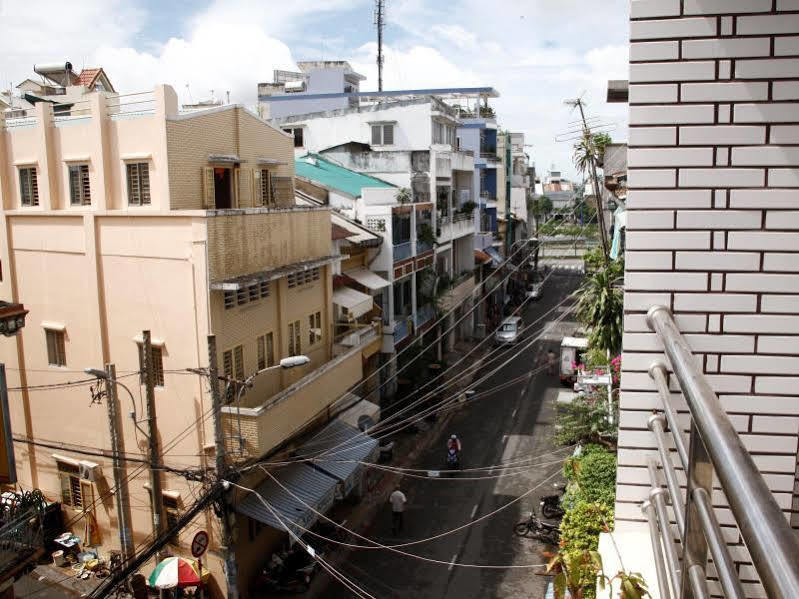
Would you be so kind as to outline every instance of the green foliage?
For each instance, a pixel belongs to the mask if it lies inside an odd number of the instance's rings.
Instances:
[[[551,199],[547,196],[541,196],[537,197],[531,198],[528,201],[528,210],[532,213],[535,218],[539,218],[544,217],[553,211],[553,205]]]
[[[595,134],[592,136],[593,144],[599,154],[604,153],[605,148],[608,144],[612,143],[612,139],[609,134],[604,132],[600,132]]]
[[[595,551],[565,552],[561,551],[551,559],[547,566],[547,574],[554,577],[553,582],[555,599],[565,599],[567,591],[571,599],[582,599],[595,596],[590,587],[602,571],[602,563],[600,554]]]
[[[435,236],[432,228],[428,223],[424,223],[419,226],[417,233],[417,240],[427,245],[432,246],[435,240]]]
[[[469,200],[469,201],[464,202],[460,208],[460,211],[464,214],[472,214],[474,211],[477,205],[474,201]]]
[[[601,162],[601,156],[604,152],[605,146],[613,141],[607,133],[596,133],[598,134],[584,136],[573,148],[573,159],[575,166],[580,173],[585,173],[591,167],[591,163]]]
[[[620,353],[622,344],[623,318],[623,291],[613,285],[623,272],[623,264],[612,262],[609,267],[598,270],[587,276],[580,288],[577,306],[577,317],[590,329],[589,342],[593,347],[608,351],[614,355]]]
[[[581,225],[578,223],[569,223],[561,221],[558,222],[550,220],[540,224],[538,231],[539,235],[561,235],[574,237],[579,236],[590,238],[595,238],[598,233],[598,229],[595,224]]]
[[[617,427],[608,423],[607,397],[603,390],[592,394],[577,394],[572,401],[568,403],[559,404],[557,408],[555,434],[555,442],[562,445],[568,445],[586,442],[595,442],[615,443],[618,433]],[[615,398],[612,407],[615,415],[618,408]],[[617,417],[615,416],[613,421],[617,421]]]
[[[604,349],[596,347],[591,347],[590,344],[584,355],[583,360],[587,369],[589,370],[602,369],[606,368],[611,360],[607,357],[607,353]]]
[[[608,526],[613,520],[613,509],[601,503],[592,503],[585,501],[579,501],[564,514],[561,524],[561,545],[565,551],[594,551],[598,549],[599,533],[608,532]]]
[[[575,476],[575,483],[569,491],[575,500],[575,504],[581,501],[600,503],[611,509],[615,501],[615,494],[617,459],[615,454],[604,449],[600,451],[594,451],[582,457],[574,468]]]
[[[413,201],[413,196],[411,190],[408,188],[402,187],[396,192],[395,197],[396,201],[401,204],[410,203]]]

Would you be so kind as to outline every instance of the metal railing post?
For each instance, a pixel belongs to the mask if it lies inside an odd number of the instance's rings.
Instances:
[[[670,493],[661,487],[657,475],[657,466],[651,459],[647,465],[651,483],[650,500],[654,505],[660,524],[662,541],[669,579],[675,597],[679,597],[678,593],[680,589],[680,563],[675,539],[668,515],[666,504],[666,497]],[[672,500],[672,506],[678,504]]]
[[[713,467],[709,456],[695,425],[692,423],[690,435],[689,454],[689,468],[687,472],[688,484],[688,491],[686,495],[686,515],[684,528],[682,532],[682,539],[684,547],[683,554],[682,596],[686,599],[699,599],[699,595],[694,594],[698,574],[696,568],[700,568],[704,577],[707,561],[707,543],[702,529],[700,517],[693,496],[694,490],[700,488],[708,491],[712,489],[713,474]]]
[[[661,599],[670,599],[670,594],[667,574],[663,556],[661,549],[661,540],[655,510],[649,500],[645,500],[641,506],[641,509],[647,519],[650,532],[650,536],[657,574],[660,595]]]
[[[696,538],[702,534],[698,527],[701,522],[694,496],[694,489],[701,486],[710,492],[712,470],[716,473],[727,498],[741,534],[769,599],[794,599],[799,596],[799,569],[796,564],[799,553],[799,540],[787,522],[783,513],[704,375],[695,363],[691,349],[680,332],[668,308],[654,305],[647,313],[647,321],[651,329],[658,334],[684,395],[693,420],[688,463],[692,466],[688,474],[688,509],[686,514],[685,551],[686,566],[697,562],[698,552],[706,556],[707,546]],[[694,587],[695,569],[686,567],[692,580],[690,586]]]
[[[674,439],[675,446],[684,469],[688,468],[688,455],[682,430],[679,423],[676,412],[671,403],[671,394],[668,383],[668,373],[665,366],[661,362],[656,362],[649,367],[649,375],[654,381],[659,392],[663,406],[664,414],[670,430]]]
[[[679,533],[681,539],[683,539],[683,532],[685,528],[685,513],[684,508],[681,502],[682,497],[680,492],[680,488],[672,462],[669,451],[665,444],[664,421],[662,415],[656,414],[648,418],[648,428],[654,433],[660,457],[662,467],[668,488]]]

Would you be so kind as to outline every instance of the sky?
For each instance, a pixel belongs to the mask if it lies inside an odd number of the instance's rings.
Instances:
[[[258,82],[271,81],[273,69],[296,70],[296,60],[347,60],[368,79],[360,87],[365,91],[377,89],[374,0],[192,0],[74,0],[0,0],[0,90],[33,76],[32,64],[70,60],[76,68],[102,66],[119,93],[145,91],[160,83],[171,84],[185,103],[230,94],[231,101],[255,106]],[[626,105],[605,103],[607,79],[627,79],[628,0],[435,0],[386,0],[384,89],[487,86],[497,89],[501,97],[491,101],[502,128],[524,132],[527,151],[541,174],[553,165],[576,178],[571,159],[571,143],[555,141],[559,134],[568,131],[579,116],[563,100],[580,96],[587,103],[587,113],[606,125],[615,141],[626,141]]]

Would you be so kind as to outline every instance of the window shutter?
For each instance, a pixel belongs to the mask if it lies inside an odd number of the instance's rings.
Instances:
[[[382,142],[381,137],[381,126],[377,125],[373,125],[371,128],[371,141],[372,145],[381,145]]]
[[[253,206],[260,206],[264,205],[264,204],[261,192],[261,169],[253,169],[253,180],[251,190],[251,194]]]
[[[394,145],[394,126],[389,124],[390,125],[384,125],[383,130],[383,145]]]
[[[241,185],[239,198],[240,198],[238,207],[243,207],[241,206],[246,203],[246,207],[251,207],[256,205],[252,192],[252,187],[253,169],[249,168],[241,168],[240,171],[241,180],[240,181]]]
[[[271,171],[265,170],[262,172],[265,177],[263,191],[263,205],[266,206],[271,205],[275,203],[275,197],[272,179],[272,175]]]
[[[233,207],[236,208],[240,207],[240,192],[241,170],[240,168],[234,168],[233,171]]]
[[[212,167],[203,167],[203,208],[209,209],[214,207],[215,203],[214,192],[214,171]]]

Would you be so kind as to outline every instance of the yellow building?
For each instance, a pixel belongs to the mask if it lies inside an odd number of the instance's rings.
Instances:
[[[264,373],[236,399],[229,393],[222,417],[232,460],[257,459],[277,449],[293,436],[329,416],[328,408],[362,378],[364,362],[379,349],[379,324],[356,345],[334,353],[332,273],[339,258],[331,253],[331,216],[328,208],[297,206],[293,200],[293,139],[238,104],[180,113],[174,90],[162,85],[151,93],[117,96],[90,94],[54,116],[54,105],[42,101],[24,117],[0,121],[0,298],[23,303],[30,312],[21,335],[0,345],[0,357],[8,369],[11,421],[17,477],[16,490],[40,489],[49,500],[62,502],[65,523],[87,544],[96,543],[101,556],[120,545],[105,398],[96,398],[87,382],[65,387],[67,381],[85,381],[84,368],[114,363],[120,384],[121,437],[126,459],[124,471],[130,506],[126,506],[134,546],[147,546],[152,531],[145,434],[144,389],[140,380],[142,331],[152,333],[158,437],[166,470],[161,473],[167,523],[191,506],[202,489],[180,471],[205,472],[216,464],[208,378],[187,372],[208,367],[207,335],[216,335],[219,370],[237,381],[290,355],[308,355],[307,366]],[[206,564],[223,590],[217,521],[209,509],[173,539],[170,552],[187,556],[192,535],[203,527],[212,535]],[[85,539],[85,522],[97,523],[91,539]]]

